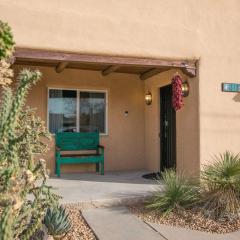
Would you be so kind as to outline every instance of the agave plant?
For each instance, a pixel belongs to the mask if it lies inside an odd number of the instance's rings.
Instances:
[[[147,208],[151,208],[160,211],[165,214],[169,214],[171,212],[180,208],[187,208],[191,206],[198,201],[199,197],[199,193],[197,185],[193,184],[193,182],[182,174],[176,174],[175,170],[169,169],[171,170],[166,170],[162,173],[162,177],[161,181],[157,180],[160,185],[164,184],[165,186],[163,190],[160,190],[155,193],[151,201],[147,203]]]
[[[52,235],[55,238],[60,237],[65,234],[70,230],[71,226],[70,220],[69,219],[69,215],[67,214],[65,209],[61,206],[57,206],[57,207],[48,208],[44,219],[44,223],[48,230],[48,234]]]
[[[227,151],[219,156],[215,156],[215,160],[212,164],[205,166],[201,174],[202,192],[203,199],[205,203],[204,206],[205,213],[212,217],[216,218],[227,217],[234,218],[239,216],[240,210],[240,154],[233,154]]]

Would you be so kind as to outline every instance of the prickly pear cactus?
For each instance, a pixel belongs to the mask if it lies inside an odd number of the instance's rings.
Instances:
[[[26,96],[32,85],[37,83],[41,77],[41,73],[38,71],[22,70],[18,76],[16,88],[12,88],[10,84],[13,74],[9,68],[8,57],[12,55],[13,45],[13,40],[9,26],[0,22],[0,90],[1,94],[0,111],[0,240],[23,239],[30,239],[33,234],[41,227],[43,218],[48,207],[57,205],[59,197],[53,193],[50,187],[46,185],[46,180],[48,176],[45,162],[41,157],[47,150],[47,141],[49,135],[42,120],[35,116],[34,110],[25,107]]]

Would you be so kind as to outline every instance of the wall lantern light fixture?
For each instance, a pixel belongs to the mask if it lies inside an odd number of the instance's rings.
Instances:
[[[182,84],[182,95],[183,97],[187,97],[189,94],[189,85],[188,81],[184,81]]]
[[[145,94],[145,99],[146,105],[151,105],[152,101],[152,95],[150,91],[148,90]]]

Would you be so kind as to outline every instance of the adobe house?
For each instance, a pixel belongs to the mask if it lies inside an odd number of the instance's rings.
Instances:
[[[240,133],[240,96],[238,92],[223,92],[221,86],[223,82],[239,83],[240,75],[239,69],[240,55],[239,39],[240,35],[240,5],[238,0],[201,1],[185,0],[164,1],[160,0],[151,0],[147,3],[141,0],[123,1],[93,0],[45,1],[32,1],[28,0],[16,1],[2,0],[0,4],[0,18],[11,25],[16,39],[16,59],[14,67],[16,72],[24,67],[37,68],[43,73],[43,80],[33,87],[28,98],[28,105],[37,108],[37,114],[45,121],[46,125],[53,134],[53,139],[47,159],[48,166],[53,173],[55,167],[54,152],[54,133],[58,131],[88,131],[97,126],[101,133],[101,144],[105,146],[105,170],[116,170],[145,169],[158,172],[161,168],[176,165],[178,171],[183,170],[190,174],[199,174],[200,167],[210,161],[212,156],[228,149],[239,153],[240,145],[239,137]],[[171,85],[171,79],[177,71],[189,84],[189,96],[184,99],[184,107],[175,113],[171,109]],[[63,166],[63,172],[78,172],[94,170],[94,165]],[[152,104],[146,105],[145,96],[148,91],[152,96]]]

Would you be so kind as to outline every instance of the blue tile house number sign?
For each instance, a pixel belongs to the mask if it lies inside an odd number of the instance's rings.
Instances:
[[[222,91],[225,92],[240,92],[240,84],[232,83],[222,83]]]

